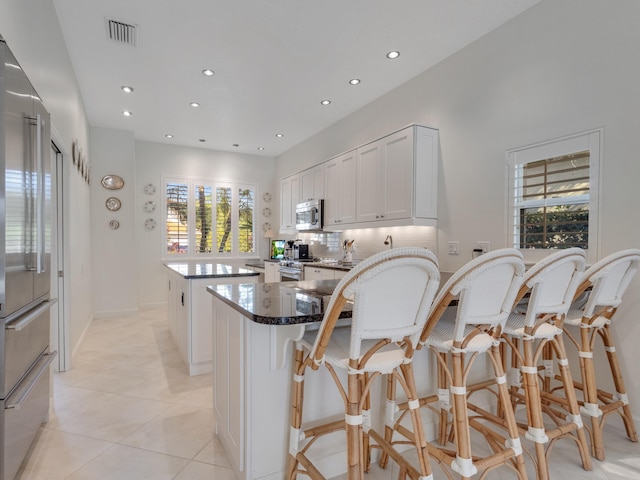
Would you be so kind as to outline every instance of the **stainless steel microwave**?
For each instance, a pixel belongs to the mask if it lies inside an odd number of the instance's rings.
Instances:
[[[301,231],[313,231],[322,230],[323,224],[323,206],[324,202],[322,199],[318,199],[296,204],[296,230]]]

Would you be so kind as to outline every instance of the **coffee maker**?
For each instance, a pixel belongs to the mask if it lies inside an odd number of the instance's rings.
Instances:
[[[294,259],[301,260],[306,260],[310,259],[310,254],[309,245],[307,244],[294,244]]]

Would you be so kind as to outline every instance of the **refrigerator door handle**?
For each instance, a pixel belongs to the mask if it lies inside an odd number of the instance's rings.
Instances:
[[[58,299],[53,299],[43,302],[36,308],[30,311],[20,320],[16,322],[8,323],[5,327],[6,329],[11,330],[20,331],[25,328],[34,320],[43,313],[52,307],[52,305],[56,303]]]
[[[57,354],[57,350],[53,352],[42,355],[20,384],[6,401],[4,409],[20,409],[21,407],[27,399],[33,388],[37,383],[40,378],[45,372]]]
[[[45,227],[44,214],[45,206],[44,204],[45,200],[44,157],[42,149],[42,145],[43,121],[41,115],[37,113],[36,120],[37,124],[36,133],[36,171],[37,181],[36,186],[37,190],[36,211],[36,273],[45,273],[46,269],[45,265]]]

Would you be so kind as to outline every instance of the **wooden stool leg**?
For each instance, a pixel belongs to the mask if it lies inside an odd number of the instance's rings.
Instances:
[[[419,469],[421,477],[428,477],[432,474],[426,438],[424,433],[422,419],[420,413],[419,397],[418,397],[412,363],[406,363],[400,366],[408,390],[407,393],[409,409],[413,425],[414,441],[418,458]]]
[[[451,408],[447,377],[445,368],[442,364],[446,365],[447,359],[446,353],[438,353],[435,354],[440,356],[443,363],[437,361],[437,382],[440,410],[440,415],[438,427],[438,438],[437,440],[440,445],[445,445],[447,442],[447,435],[449,424],[449,413]]]
[[[392,374],[387,375],[385,415],[385,433],[384,437],[386,442],[390,444],[392,443],[394,429],[393,429],[396,401],[396,381]],[[381,468],[386,468],[388,461],[388,455],[384,449],[383,449],[378,463]]]
[[[591,417],[591,422],[592,426],[591,431],[592,455],[599,460],[604,460],[604,448],[601,427],[603,413],[599,406],[599,401],[597,395],[597,390],[593,357],[590,338],[591,329],[587,328],[581,328],[581,351],[579,352],[581,368],[583,379],[583,387],[584,405],[580,412]]]
[[[537,462],[537,476],[538,480],[548,480],[549,476],[545,447],[549,440],[545,432],[543,419],[538,372],[534,357],[534,342],[530,339],[524,339],[522,344],[524,363],[522,367],[522,375],[525,393],[527,414],[528,418],[528,429],[524,437],[534,442]]]
[[[628,437],[632,441],[637,443],[638,439],[629,404],[622,374],[618,361],[614,343],[611,335],[609,326],[607,324],[600,332],[605,347],[616,392],[615,399],[623,402],[622,412],[621,414]]]
[[[568,420],[575,422],[577,426],[576,432],[578,447],[584,470],[592,470],[592,466],[588,448],[587,440],[580,413],[579,407],[574,388],[563,339],[560,334],[552,341],[558,358],[558,366],[564,389],[569,411],[572,417]]]
[[[467,396],[466,387],[464,379],[464,354],[457,352],[452,354],[452,384],[450,388],[453,400],[453,426],[455,434],[456,454],[456,459],[452,462],[451,467],[454,471],[460,474],[464,479],[469,478],[477,473],[477,469],[472,461],[470,435],[470,428],[467,407]]]
[[[506,408],[504,410],[504,418],[506,422],[509,439],[510,447],[514,450],[516,467],[519,479],[526,480],[527,476],[524,459],[524,455],[520,440],[518,428],[515,416],[515,410]],[[489,353],[493,358],[494,371],[498,392],[500,402],[505,405],[509,405],[510,397],[509,389],[507,382],[505,372],[502,366],[503,362],[501,358],[500,348],[494,344]]]
[[[302,366],[304,354],[302,349],[296,347],[294,359],[293,374],[293,378],[291,394],[290,431],[289,452],[287,472],[286,480],[294,480],[296,477],[296,472],[298,465],[298,461],[296,457],[299,441],[299,433],[302,423],[302,415],[304,392],[304,379],[303,374],[304,370]]]
[[[347,400],[345,422],[347,442],[347,459],[348,465],[347,476],[348,480],[362,480],[364,476],[364,470],[362,448],[363,443],[362,426],[362,411],[360,407],[361,391],[361,379],[359,374],[349,372],[347,378]],[[352,368],[357,369],[357,365],[352,365]]]

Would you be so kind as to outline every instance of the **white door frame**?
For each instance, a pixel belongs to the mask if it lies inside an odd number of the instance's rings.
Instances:
[[[71,352],[69,347],[68,316],[66,309],[66,294],[64,272],[65,268],[64,245],[64,207],[63,168],[64,162],[63,154],[52,140],[51,151],[51,189],[52,193],[51,204],[51,298],[57,298],[57,303],[51,308],[51,350],[58,350],[57,360],[54,364],[54,370],[60,372],[69,370],[71,366]]]

